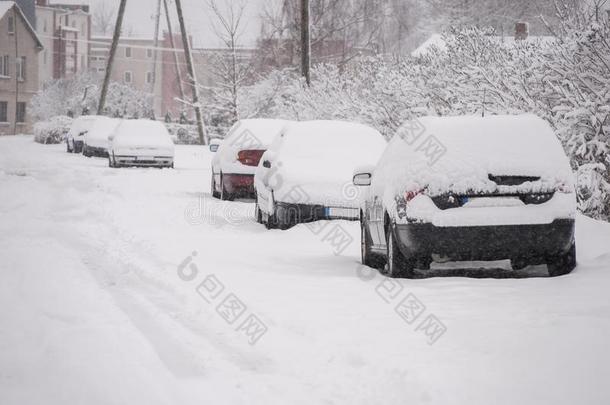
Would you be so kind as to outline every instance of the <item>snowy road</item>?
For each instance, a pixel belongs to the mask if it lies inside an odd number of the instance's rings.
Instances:
[[[300,226],[288,231],[268,231],[253,221],[253,203],[213,201],[209,194],[209,154],[204,147],[177,146],[176,169],[109,169],[105,160],[66,154],[64,145],[45,146],[34,143],[31,137],[0,137],[0,404],[106,404],[297,403],[394,404],[417,403],[452,404],[610,404],[610,226],[579,216],[577,225],[578,267],[571,275],[552,279],[543,277],[511,279],[440,277],[394,282],[359,267],[359,231],[357,223],[333,222],[320,229]],[[242,326],[252,314],[268,329],[261,336]],[[353,241],[337,246],[330,234],[344,229]],[[420,306],[399,306],[405,297],[416,298]],[[433,315],[447,330],[429,328]]]

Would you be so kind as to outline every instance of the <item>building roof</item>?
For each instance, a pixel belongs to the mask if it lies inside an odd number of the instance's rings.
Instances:
[[[13,1],[6,1],[2,0],[0,3],[0,19],[4,17],[7,12],[14,6],[20,16],[26,27],[35,41],[37,45],[37,47],[42,49],[43,47],[42,43],[36,34],[34,30],[18,5]]]

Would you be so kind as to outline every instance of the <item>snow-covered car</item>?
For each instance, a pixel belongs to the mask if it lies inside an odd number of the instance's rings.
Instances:
[[[537,264],[546,264],[551,277],[568,273],[575,267],[575,250],[574,227],[576,205],[573,176],[569,162],[560,143],[547,122],[533,115],[470,117],[426,117],[401,127],[392,139],[374,170],[356,170],[353,183],[368,191],[361,208],[361,251],[363,264],[375,267],[391,277],[409,277],[417,274],[416,270],[428,270],[432,262],[492,261],[509,259],[514,270]]]
[[[104,116],[97,116],[95,120],[88,131],[85,133],[84,138],[82,151],[83,155],[89,157],[91,156],[108,157],[108,139],[109,135],[113,134],[117,126],[121,123],[120,119],[106,117]]]
[[[170,135],[164,124],[158,121],[146,119],[136,119],[132,120],[123,120],[108,138],[109,144],[109,167],[135,166],[174,167],[174,153],[175,147]]]
[[[253,176],[262,155],[273,140],[280,132],[287,121],[271,119],[243,119],[233,125],[220,145],[211,163],[212,172],[211,183],[211,190],[213,197],[225,200],[231,200],[237,196],[254,197]]]
[[[340,219],[357,220],[359,216],[359,188],[353,186],[352,182],[353,170],[362,165],[373,165],[378,161],[387,144],[384,138],[377,130],[359,123],[320,120],[288,123],[264,155],[255,173],[256,203],[256,220],[270,228],[286,229],[297,224],[326,219]]]
[[[83,148],[84,140],[85,135],[90,128],[98,117],[94,115],[83,115],[73,120],[72,125],[71,125],[66,137],[67,152],[72,153],[81,153]]]

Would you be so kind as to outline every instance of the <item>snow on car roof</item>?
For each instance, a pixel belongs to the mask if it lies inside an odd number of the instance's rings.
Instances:
[[[325,120],[294,122],[287,125],[281,136],[274,144],[271,149],[277,152],[285,174],[295,178],[310,179],[317,178],[324,181],[339,180],[344,182],[351,181],[352,175],[355,168],[362,165],[372,165],[376,163],[383,152],[387,144],[384,137],[375,129],[359,123]]]
[[[114,130],[121,121],[120,119],[106,117],[104,116],[97,116],[97,117],[89,130],[86,135],[86,141],[90,143],[90,140],[100,140],[107,141],[107,138]]]
[[[361,150],[366,153],[366,149],[372,143],[378,146],[385,147],[386,143],[384,139],[378,131],[366,125],[353,122],[326,120],[314,120],[288,123],[282,135],[282,153],[300,156],[312,156],[332,155],[339,151],[357,151]]]
[[[451,189],[457,192],[471,190],[485,190],[491,186],[489,175],[533,176],[541,177],[543,181],[555,184],[559,182],[572,184],[572,175],[569,162],[558,139],[547,122],[532,114],[491,116],[427,117],[408,122],[399,129],[381,158],[374,175],[393,186],[396,191],[425,187],[433,194]]]
[[[131,119],[122,121],[115,131],[115,136],[113,140],[113,145],[130,146],[165,146],[174,145],[165,125],[161,122],[148,119]]]
[[[243,138],[244,143],[256,146],[256,145],[264,147],[268,146],[281,131],[288,122],[284,120],[270,119],[243,119],[238,121],[231,129],[228,136],[232,144],[240,143],[239,139]]]

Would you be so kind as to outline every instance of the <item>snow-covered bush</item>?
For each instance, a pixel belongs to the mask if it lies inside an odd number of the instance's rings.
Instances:
[[[47,120],[54,116],[61,115],[71,115],[76,116],[86,113],[92,113],[96,111],[103,77],[93,73],[82,73],[68,79],[59,79],[46,83],[40,91],[32,98],[30,108],[34,117],[38,120]],[[129,118],[148,117],[152,116],[152,98],[151,94],[136,89],[132,86],[116,82],[110,82],[106,99],[104,115]]]
[[[62,115],[53,117],[47,121],[40,121],[34,124],[33,130],[35,142],[46,144],[56,144],[60,143],[64,140],[66,135],[69,130],[72,123],[72,118]]]
[[[196,125],[173,123],[167,123],[166,121],[165,125],[173,139],[175,144],[200,144],[198,131]]]

